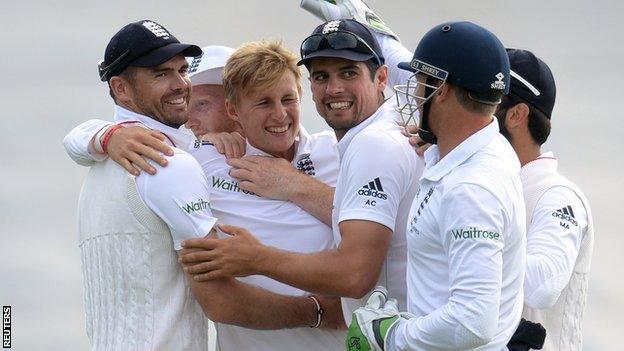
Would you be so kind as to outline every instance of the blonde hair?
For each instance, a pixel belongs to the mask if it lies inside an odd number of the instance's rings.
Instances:
[[[297,55],[285,48],[281,41],[269,41],[263,40],[243,44],[230,56],[224,68],[223,81],[227,99],[235,103],[238,97],[245,95],[251,92],[267,89],[276,83],[286,71],[291,71],[295,77],[299,94],[301,94],[302,89],[301,84],[301,73],[297,65],[298,59]]]

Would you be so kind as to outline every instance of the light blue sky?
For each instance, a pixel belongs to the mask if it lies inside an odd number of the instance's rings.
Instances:
[[[150,18],[162,23],[180,39],[200,45],[218,44],[236,47],[241,42],[265,38],[280,38],[296,52],[300,41],[320,22],[298,8],[298,0],[248,1],[76,1],[3,1],[0,5],[0,67],[2,108],[0,150],[0,224],[0,304],[13,306],[13,344],[15,350],[86,349],[88,345],[84,327],[81,268],[75,222],[75,206],[86,169],[73,165],[62,149],[61,139],[73,126],[90,117],[111,118],[112,106],[105,84],[98,80],[96,66],[110,37],[127,22]],[[596,241],[584,330],[586,350],[615,350],[623,326],[624,304],[624,282],[620,256],[624,248],[624,236],[620,232],[621,200],[624,196],[621,154],[624,145],[621,106],[624,53],[621,23],[624,19],[624,3],[619,1],[465,1],[369,0],[371,4],[410,48],[414,48],[419,39],[430,27],[447,20],[471,19],[496,33],[506,46],[530,49],[550,65],[557,81],[557,102],[553,116],[553,133],[545,148],[559,156],[561,171],[583,188],[593,207],[596,231]],[[326,129],[324,123],[315,113],[305,82],[303,122],[311,132]]]

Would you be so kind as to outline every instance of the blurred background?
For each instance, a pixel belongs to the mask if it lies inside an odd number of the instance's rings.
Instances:
[[[242,42],[264,38],[280,38],[296,53],[300,43],[320,21],[298,8],[298,0],[179,1],[77,1],[0,1],[0,93],[2,105],[0,149],[0,304],[13,306],[13,350],[84,350],[89,348],[84,325],[81,269],[76,228],[76,203],[86,169],[73,164],[65,153],[60,141],[72,127],[89,118],[111,119],[113,110],[106,85],[98,80],[96,67],[111,36],[128,22],[149,18],[161,23],[182,41],[201,45],[218,44],[236,47]],[[561,171],[584,190],[593,207],[596,236],[588,303],[584,323],[585,350],[621,350],[619,339],[624,325],[624,271],[618,258],[624,247],[624,236],[619,233],[621,201],[624,197],[623,164],[617,155],[624,151],[623,125],[620,104],[624,57],[622,21],[624,17],[624,2],[605,0],[506,1],[492,0],[457,1],[369,0],[368,2],[401,38],[408,48],[413,49],[422,35],[433,26],[447,20],[470,20],[491,29],[507,47],[530,49],[550,65],[557,81],[557,102],[553,115],[553,132],[544,149],[554,151],[559,158]],[[328,128],[313,108],[306,81],[303,100],[303,124],[312,132]]]

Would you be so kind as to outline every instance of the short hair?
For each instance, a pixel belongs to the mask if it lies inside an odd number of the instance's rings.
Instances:
[[[371,59],[363,62],[365,63],[365,64],[368,68],[370,73],[370,77],[372,81],[374,81],[377,70],[381,67],[375,60]]]
[[[269,41],[264,40],[242,44],[230,57],[225,64],[223,75],[223,83],[227,99],[236,103],[238,97],[245,95],[253,91],[263,90],[275,84],[285,72],[289,71],[293,73],[295,77],[299,94],[302,92],[301,79],[301,73],[297,65],[298,59],[297,55],[285,48],[281,41]]]
[[[545,114],[528,103],[516,95],[511,92],[508,95],[504,96],[498,110],[501,118],[505,118],[508,109],[521,103],[523,103],[528,106],[529,111],[528,118],[528,129],[533,140],[536,144],[540,146],[546,142],[551,131],[551,121]]]
[[[130,84],[133,84],[136,72],[135,68],[132,66],[127,66],[123,71],[116,75],[115,76],[119,76],[126,79]],[[110,76],[107,82],[109,87],[109,93],[114,102],[117,103],[117,100],[115,95],[114,94],[110,85],[110,80],[113,76]]]
[[[492,115],[496,110],[497,105],[488,104],[477,101],[470,97],[470,92],[466,89],[453,84],[451,84],[452,86],[458,101],[463,108],[473,113],[485,114]]]

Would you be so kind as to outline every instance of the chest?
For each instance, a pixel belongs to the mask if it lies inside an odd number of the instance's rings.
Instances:
[[[441,185],[424,180],[423,181],[411,206],[408,221],[406,234],[408,243],[408,249],[411,255],[421,255],[430,252],[434,252],[442,249],[442,243],[439,222],[439,218],[443,215],[444,205],[441,201]]]

